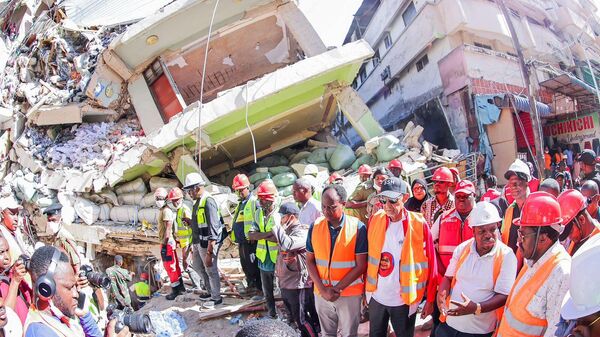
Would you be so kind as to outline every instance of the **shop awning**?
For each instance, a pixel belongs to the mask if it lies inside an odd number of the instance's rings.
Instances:
[[[592,87],[583,81],[569,74],[563,74],[542,82],[541,81],[540,86],[562,94],[571,98],[575,98],[580,106],[580,110],[587,110],[600,108],[597,98],[597,91]]]
[[[515,108],[520,111],[529,112],[531,111],[530,105],[529,98],[521,96],[516,95],[512,95],[513,100]],[[550,106],[540,102],[536,102],[537,111],[541,117],[550,116],[551,112]]]

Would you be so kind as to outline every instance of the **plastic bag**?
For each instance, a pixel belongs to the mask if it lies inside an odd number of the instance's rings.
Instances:
[[[379,144],[377,147],[376,153],[378,161],[385,162],[389,161],[398,157],[402,155],[406,150],[397,138],[391,135],[386,135],[379,138]]]
[[[315,150],[306,158],[308,163],[316,164],[319,163],[323,163],[328,161],[327,156],[327,148],[320,148]]]
[[[272,178],[275,185],[275,186],[280,187],[286,187],[292,185],[296,181],[297,177],[294,173],[288,172],[284,173],[282,173],[277,175]]]
[[[110,218],[111,205],[109,204],[102,204],[100,205],[99,206],[99,215],[98,220],[101,221],[108,221]]]
[[[174,187],[178,187],[180,182],[176,179],[172,179],[159,177],[152,177],[149,181],[149,183],[151,191],[154,191],[160,187],[166,188],[168,190],[172,189]]]
[[[292,168],[291,168],[287,166],[275,166],[277,167],[273,167],[269,168],[269,172],[274,175],[277,175],[283,173],[292,172]]]
[[[98,220],[100,213],[100,208],[89,200],[80,197],[76,198],[73,206],[75,209],[76,213],[87,225],[91,225]]]
[[[356,171],[361,165],[366,164],[372,166],[376,164],[377,160],[376,158],[371,155],[365,154],[366,155],[362,155],[356,159],[352,165],[352,169]]]
[[[148,192],[145,185],[143,180],[140,178],[138,178],[130,182],[124,183],[120,185],[115,188],[115,191],[117,195],[134,192],[144,193],[144,194]]]
[[[154,224],[158,224],[158,218],[160,211],[159,209],[155,208],[143,208],[138,211],[138,221],[140,222],[145,221]]]
[[[278,192],[281,197],[287,197],[291,195],[293,190],[293,185],[291,185],[286,187],[280,188],[279,187]]]
[[[138,206],[125,205],[127,206],[116,206],[111,209],[110,214],[110,219],[115,222],[122,223],[136,223],[138,218],[137,216],[138,210]]]
[[[268,178],[270,178],[270,174],[267,172],[265,173],[261,172],[257,172],[249,177],[250,182],[253,184],[257,185],[258,182]]]
[[[351,166],[356,159],[354,152],[349,146],[343,144],[339,144],[335,149],[330,158],[329,163],[332,169],[336,171],[338,170],[345,169]]]
[[[284,166],[289,164],[289,160],[284,156],[278,155],[274,155],[267,157],[260,160],[257,164],[260,166],[270,167],[279,166]]]
[[[118,197],[118,201],[120,205],[134,205],[139,206],[144,198],[145,194],[137,192],[134,192],[130,193],[120,194]]]
[[[310,152],[306,151],[302,151],[297,153],[290,158],[290,165],[293,164],[298,163],[300,160],[308,158],[311,154]]]

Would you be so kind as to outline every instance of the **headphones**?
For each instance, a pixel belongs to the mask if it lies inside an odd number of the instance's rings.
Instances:
[[[49,301],[55,294],[56,290],[56,284],[53,278],[54,273],[61,256],[62,252],[58,249],[55,248],[52,257],[51,262],[46,273],[40,276],[37,280],[35,286],[35,290],[39,298],[45,301]]]

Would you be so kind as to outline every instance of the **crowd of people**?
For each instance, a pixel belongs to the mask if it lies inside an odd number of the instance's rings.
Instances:
[[[223,304],[218,263],[219,248],[227,236],[237,244],[247,287],[242,295],[266,302],[267,318],[281,318],[276,306],[277,288],[285,305],[290,323],[301,336],[356,336],[360,322],[369,321],[369,336],[414,336],[417,315],[424,319],[431,315],[431,336],[443,337],[500,336],[600,336],[600,292],[597,288],[600,256],[599,192],[600,176],[597,155],[588,149],[574,159],[582,171],[579,178],[568,182],[534,177],[532,166],[516,158],[505,173],[506,188],[499,190],[496,176],[485,177],[485,191],[480,191],[472,181],[461,179],[458,170],[439,166],[427,181],[419,178],[406,183],[401,161],[393,160],[385,167],[361,166],[358,171],[361,182],[350,196],[343,186],[344,177],[334,173],[323,187],[315,179],[319,171],[309,165],[292,187],[293,201],[283,201],[273,181],[266,179],[253,189],[247,176],[238,174],[231,185],[239,199],[230,228],[225,224],[215,200],[205,188],[206,182],[199,173],[187,174],[183,188],[155,189],[161,257],[172,290],[165,298],[171,300],[186,292],[183,272],[202,290],[199,299],[207,310]],[[113,266],[97,274],[61,221],[61,204],[44,208],[51,244],[28,247],[17,224],[20,205],[4,204],[0,228],[0,337],[130,336],[129,328],[106,311],[131,312],[144,306],[152,296],[149,274],[129,272],[122,256],[115,256]],[[240,336],[270,324],[249,325]],[[186,192],[193,201],[192,208],[183,203]],[[286,331],[290,330],[272,327],[270,333]]]

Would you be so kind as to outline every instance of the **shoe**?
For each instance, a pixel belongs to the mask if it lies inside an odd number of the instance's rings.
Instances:
[[[211,299],[211,295],[207,293],[206,293],[199,295],[199,299],[202,301],[207,301]]]
[[[166,297],[167,300],[173,300],[178,296],[185,293],[186,291],[185,287],[182,280],[180,280],[178,285],[177,286],[172,288],[172,292],[168,295]]]
[[[222,297],[221,299],[214,301],[216,300],[210,300],[206,302],[202,305],[202,307],[207,309],[211,309],[216,308],[214,307],[223,303]]]

